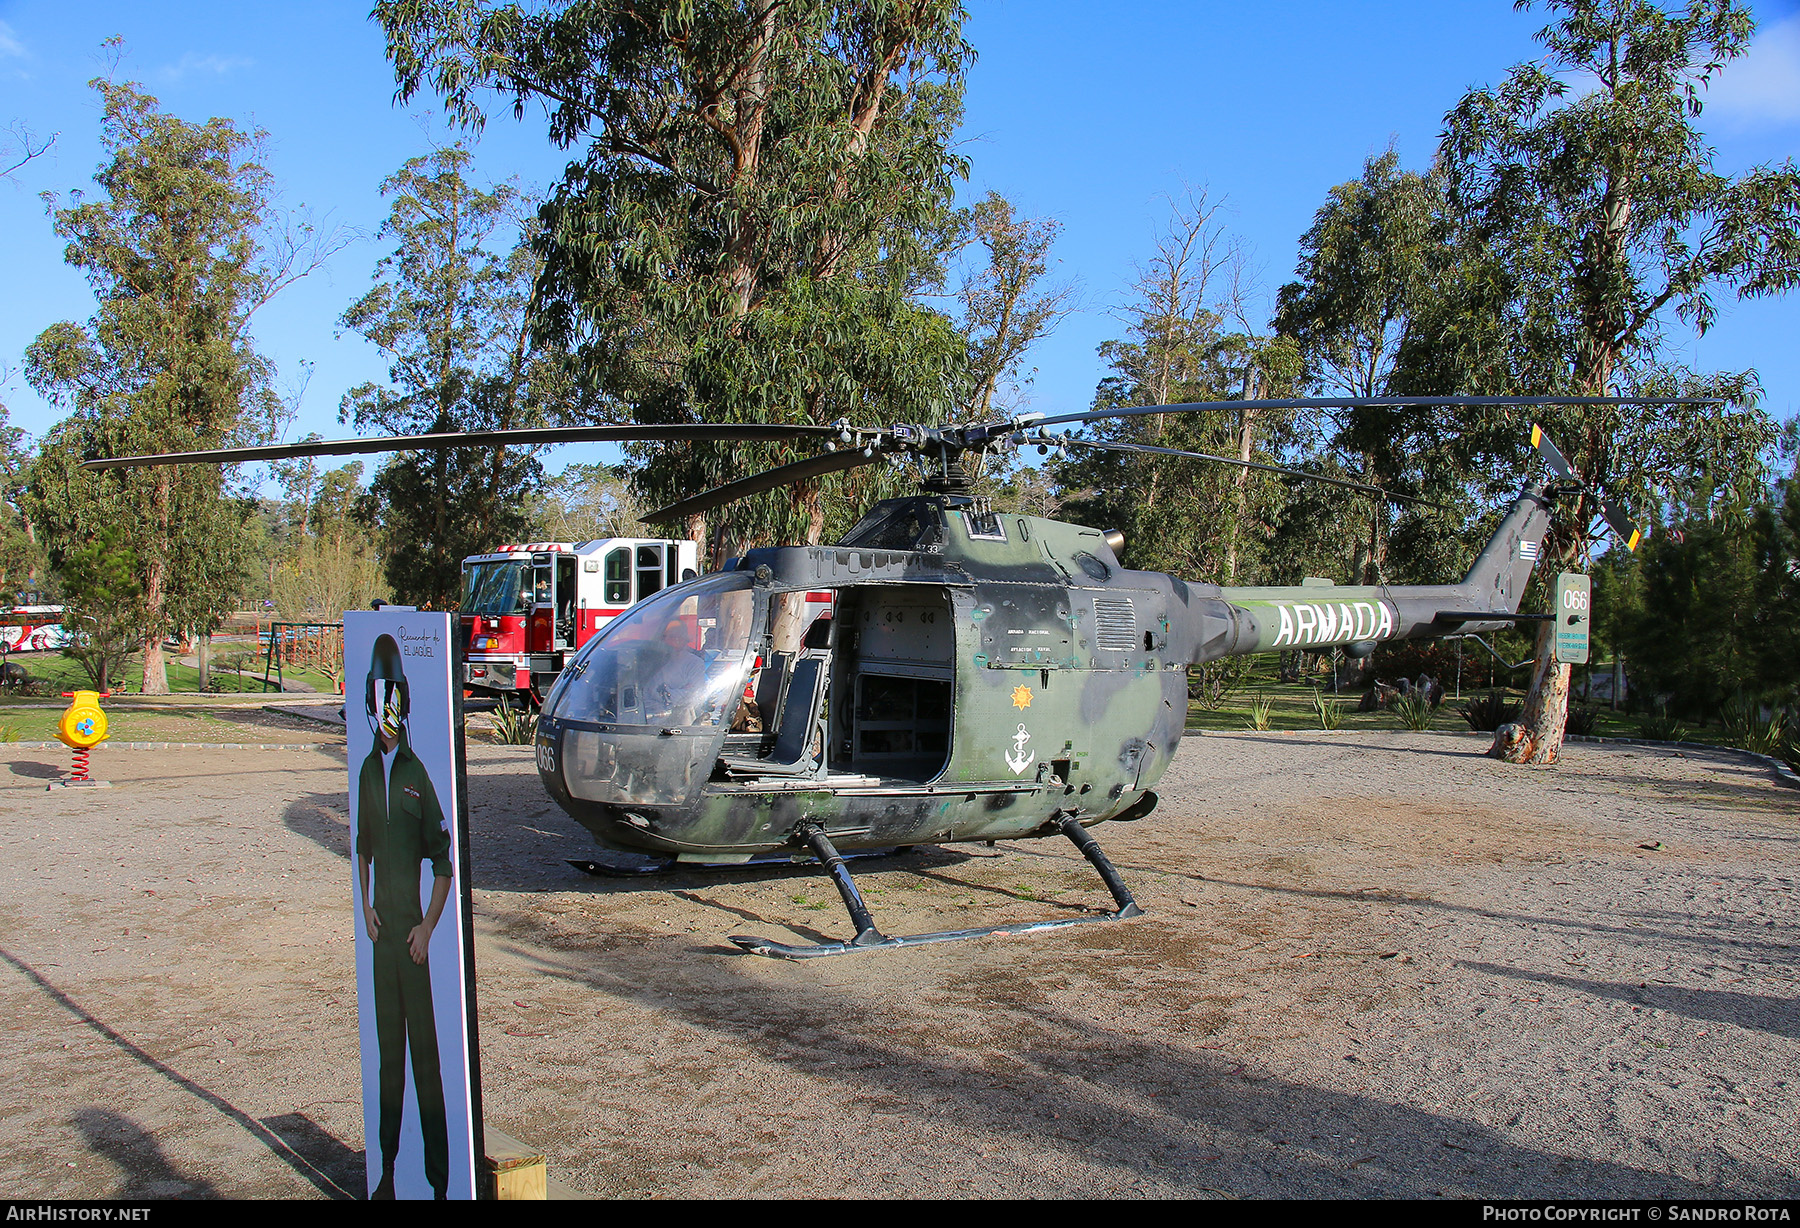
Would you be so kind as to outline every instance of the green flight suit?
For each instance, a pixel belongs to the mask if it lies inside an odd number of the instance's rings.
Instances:
[[[383,757],[379,740],[360,769],[356,853],[372,863],[372,901],[379,919],[379,938],[374,942],[373,979],[379,1059],[380,1143],[384,1173],[392,1169],[398,1149],[404,1099],[406,1050],[410,1047],[419,1108],[425,1175],[435,1191],[444,1191],[448,1178],[448,1139],[429,966],[412,962],[407,934],[424,920],[419,881],[419,862],[430,860],[436,878],[450,878],[450,840],[437,796],[422,762],[413,754],[403,728],[384,790]]]

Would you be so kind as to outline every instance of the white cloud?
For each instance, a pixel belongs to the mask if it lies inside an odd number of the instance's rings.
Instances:
[[[4,21],[0,21],[0,57],[25,57],[25,48],[18,40],[12,29]]]
[[[200,55],[191,51],[183,55],[178,63],[161,67],[156,70],[157,78],[166,83],[174,83],[194,74],[208,74],[221,76],[238,69],[251,67],[255,61],[241,56]]]
[[[1765,26],[1746,55],[1725,67],[1705,94],[1706,116],[1721,118],[1743,126],[1783,125],[1800,121],[1800,13]]]

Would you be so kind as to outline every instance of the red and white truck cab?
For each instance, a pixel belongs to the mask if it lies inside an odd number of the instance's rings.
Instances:
[[[542,698],[574,652],[633,603],[698,574],[697,544],[689,540],[612,538],[579,543],[545,542],[506,545],[491,553],[465,558],[460,610],[465,652],[464,685],[475,693]]]

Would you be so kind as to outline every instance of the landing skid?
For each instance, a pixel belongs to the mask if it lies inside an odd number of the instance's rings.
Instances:
[[[682,862],[673,857],[661,857],[645,854],[609,851],[592,858],[567,859],[567,864],[587,874],[603,877],[633,877],[700,870],[709,871],[773,867],[790,867],[810,864],[812,859],[806,855],[783,852],[765,854],[742,861],[720,862]],[[857,851],[849,855],[851,859],[890,856],[904,850],[898,846]]]
[[[880,932],[843,859],[817,824],[803,824],[795,835],[807,844],[832,877],[858,934],[848,942],[796,945],[745,936],[730,936],[730,941],[749,953],[779,958],[802,959],[1000,935],[1024,935],[1093,922],[1129,919],[1144,913],[1094,839],[1072,814],[1056,818],[1057,827],[1074,842],[1105,882],[1118,907],[1115,912],[1049,921],[1015,924],[905,936],[889,936]]]

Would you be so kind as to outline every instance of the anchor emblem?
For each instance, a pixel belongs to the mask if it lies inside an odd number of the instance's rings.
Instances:
[[[1032,736],[1027,730],[1023,723],[1019,723],[1012,739],[1014,751],[1005,755],[1005,759],[1008,765],[1015,774],[1021,774],[1035,759],[1035,752],[1026,753],[1025,748]]]

